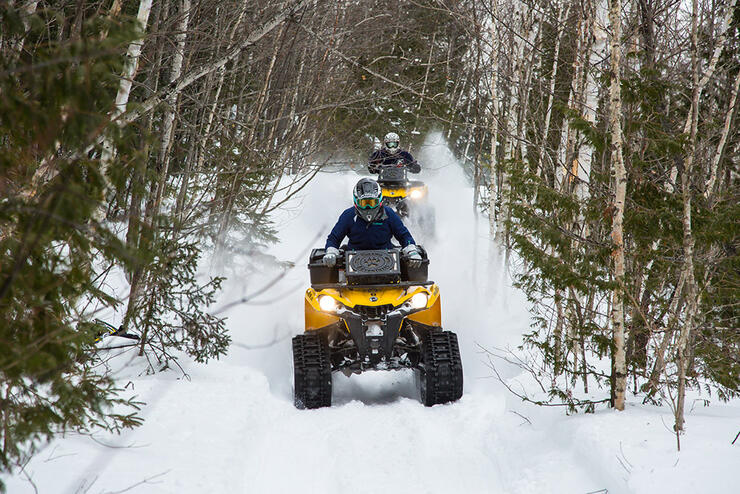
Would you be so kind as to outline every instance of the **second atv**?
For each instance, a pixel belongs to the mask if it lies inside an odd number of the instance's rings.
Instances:
[[[435,238],[435,212],[428,200],[429,194],[428,186],[424,182],[416,180],[409,180],[406,167],[393,165],[378,165],[379,172],[377,180],[382,189],[384,204],[392,208],[402,218],[407,218],[414,226],[413,230],[422,232],[426,238]]]
[[[314,249],[310,256],[311,287],[305,293],[305,333],[293,337],[294,383],[295,405],[299,408],[316,408],[330,406],[332,399],[332,372],[341,371],[347,374],[376,370],[414,369],[422,403],[427,406],[459,400],[463,391],[463,371],[456,333],[442,330],[440,290],[435,283],[427,280],[428,257],[422,247],[422,267],[409,268],[398,249],[359,251],[344,250],[337,266],[329,267],[322,263],[324,249]]]

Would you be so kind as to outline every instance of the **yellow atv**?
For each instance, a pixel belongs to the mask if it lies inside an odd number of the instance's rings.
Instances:
[[[332,405],[332,372],[342,371],[347,375],[372,370],[414,369],[422,403],[427,406],[458,400],[463,392],[462,366],[456,333],[441,329],[441,300],[438,286],[427,279],[428,257],[422,247],[422,265],[411,269],[401,257],[399,249],[358,251],[343,250],[336,267],[323,265],[324,248],[311,251],[309,266],[312,286],[305,293],[305,333],[293,337],[294,383],[294,400],[297,408],[318,408]]]
[[[422,232],[428,238],[433,238],[435,234],[435,217],[434,210],[428,200],[429,192],[428,187],[424,182],[416,180],[409,180],[406,167],[401,165],[378,165],[377,168],[379,172],[377,180],[382,189],[384,205],[391,207],[403,219],[407,218],[413,225],[413,230]]]

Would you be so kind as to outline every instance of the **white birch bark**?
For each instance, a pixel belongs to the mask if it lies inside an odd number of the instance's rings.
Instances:
[[[506,142],[504,154],[505,158],[513,159],[517,155],[519,138],[517,132],[519,127],[520,105],[521,84],[524,59],[524,42],[522,38],[528,39],[531,26],[531,13],[525,4],[518,2],[518,21],[516,25],[517,32],[513,34],[512,51],[512,76],[508,109],[506,113]],[[500,195],[500,208],[496,223],[496,234],[495,239],[497,244],[502,250],[507,247],[508,237],[506,222],[509,218],[510,210],[510,194],[509,173],[504,169],[501,174]]]
[[[492,241],[496,238],[497,230],[497,217],[496,206],[499,196],[497,175],[498,173],[498,149],[499,115],[498,109],[500,97],[498,93],[499,61],[499,36],[497,27],[498,4],[497,0],[493,0],[492,5],[493,18],[491,21],[491,80],[490,84],[491,106],[490,126],[491,140],[490,173],[489,196],[489,234]]]
[[[736,106],[738,94],[740,87],[740,72],[739,70],[735,78],[728,110],[726,114],[725,120],[720,140],[712,160],[710,171],[710,176],[706,185],[704,194],[707,199],[711,199],[717,178],[719,164],[724,152],[734,115],[736,111]]]
[[[124,68],[111,117],[112,122],[116,120],[118,116],[126,112],[127,104],[129,99],[134,77],[138,69],[139,60],[150,13],[152,5],[152,0],[141,0],[139,6],[137,16],[137,20],[142,30],[142,37],[130,43],[127,52],[127,62]],[[107,170],[115,154],[113,144],[109,138],[105,138],[103,142],[103,147],[101,159],[102,168],[101,173],[104,178],[107,174]]]
[[[732,6],[728,6],[724,15],[722,25],[722,30],[715,44],[715,48],[706,71],[702,77],[697,83],[696,88],[698,92],[698,99],[700,100],[705,86],[714,74],[718,60],[727,42],[727,33],[730,28],[730,20],[739,0],[735,0]],[[674,165],[671,169],[668,183],[665,187],[670,194],[674,191],[674,186],[678,172],[678,168]],[[683,128],[683,133],[688,135],[691,131],[692,114],[690,111]],[[692,19],[692,26],[694,21]]]
[[[612,306],[611,313],[613,345],[613,384],[614,407],[619,410],[624,410],[625,402],[626,378],[624,310],[622,293],[624,285],[625,265],[623,226],[627,178],[622,152],[622,139],[621,114],[622,110],[620,81],[621,67],[621,0],[610,0],[609,18],[611,31],[610,36],[610,67],[611,73],[609,119],[609,130],[611,137],[611,162],[614,178],[615,196],[613,206],[613,221],[611,234],[613,245],[614,275],[615,287],[612,294]]]
[[[590,23],[589,27],[590,33],[591,48],[588,52],[588,66],[584,68],[585,76],[584,100],[582,114],[583,118],[593,124],[596,122],[596,110],[598,105],[599,85],[595,75],[595,69],[601,60],[606,59],[606,53],[608,49],[608,36],[604,27],[607,14],[606,2],[602,0],[594,0],[592,5],[589,1],[590,13]],[[578,177],[585,182],[590,182],[590,175],[593,152],[593,146],[588,143],[582,143],[578,148]],[[578,197],[582,199],[587,197],[589,193],[588,187],[584,187],[579,180],[576,190]]]
[[[690,356],[688,344],[695,322],[698,305],[693,259],[694,251],[694,240],[692,231],[691,208],[691,174],[693,170],[697,136],[699,105],[699,100],[702,87],[699,77],[698,32],[698,0],[692,0],[692,7],[691,50],[693,83],[692,103],[689,118],[690,125],[689,130],[689,148],[682,175],[683,231],[684,276],[686,285],[686,311],[682,328],[679,335],[677,350],[678,378],[678,389],[675,416],[675,431],[681,431],[684,427],[684,411],[686,380],[686,370]]]
[[[246,140],[245,149],[251,149],[256,133],[263,107],[267,99],[268,92],[271,82],[274,69],[281,46],[281,42],[285,27],[284,23],[276,35],[275,44],[263,85],[257,99],[253,112],[253,116]],[[233,173],[233,178],[229,187],[226,205],[225,209],[221,216],[219,227],[216,237],[216,253],[215,258],[220,259],[220,255],[225,243],[227,232],[230,226],[235,199],[237,194],[243,172],[237,172]]]
[[[570,8],[570,4],[564,9],[558,4],[558,15],[556,27],[556,38],[553,59],[550,72],[551,78],[549,87],[544,126],[542,133],[542,143],[539,150],[539,156],[538,161],[540,168],[542,165],[543,155],[547,146],[554,99],[555,88],[558,71],[558,63],[563,31],[563,18],[567,16]]]
[[[582,117],[582,111],[585,83],[585,73],[588,68],[588,53],[591,47],[590,14],[589,4],[585,3],[583,7],[584,17],[579,18],[574,60],[572,64],[573,78],[572,89],[569,93],[568,108],[578,112]],[[570,169],[572,175],[576,176],[578,172],[577,159],[575,152],[577,132],[570,123],[570,119],[564,118],[561,133],[560,159],[564,167],[564,171]],[[578,184],[571,175],[565,174],[570,179],[562,182],[561,189],[566,190],[568,184]]]
[[[170,78],[170,84],[178,79],[181,75],[184,58],[184,53],[189,23],[191,4],[190,0],[182,0],[181,7],[180,17],[175,37],[176,43],[176,48],[172,64]],[[177,94],[172,94],[167,100],[168,106],[163,119],[163,126],[162,149],[168,149],[171,144],[170,139],[173,132],[173,125],[175,114],[175,108],[177,100]],[[168,152],[163,154],[167,156]]]
[[[11,64],[20,57],[22,51],[24,46],[25,40],[29,27],[27,18],[36,12],[38,0],[31,0],[21,7],[21,12],[23,17],[22,20],[24,28],[24,34],[18,39],[13,42],[10,54],[10,58]]]
[[[143,114],[148,112],[157,105],[168,98],[173,94],[178,94],[198,80],[221,68],[239,56],[245,48],[254,44],[268,34],[276,27],[282,23],[295,12],[305,6],[311,0],[295,0],[263,25],[256,29],[246,38],[221,57],[206,64],[198,69],[183,75],[158,94],[152,96],[143,102],[135,109],[120,116],[118,120],[121,125],[133,122]]]
[[[158,158],[160,178],[156,192],[155,203],[155,212],[161,200],[168,173],[168,169],[170,160],[170,152],[174,130],[174,123],[175,119],[178,94],[173,93],[167,99],[167,104],[165,112],[163,116],[163,127]],[[189,24],[191,5],[190,0],[182,0],[179,21],[177,27],[175,52],[173,56],[170,77],[170,83],[176,81],[181,75],[183,65],[185,46]]]
[[[544,16],[544,9],[541,9],[539,14],[535,19],[533,11],[530,21],[529,28],[529,35],[527,41],[524,46],[523,67],[522,91],[520,93],[520,103],[517,125],[517,135],[522,136],[526,135],[526,130],[527,116],[529,112],[527,102],[529,101],[532,88],[532,79],[538,58],[541,51],[540,41]],[[528,140],[526,138],[518,140],[520,152],[520,156],[525,157],[528,155]],[[536,24],[537,28],[533,28]]]

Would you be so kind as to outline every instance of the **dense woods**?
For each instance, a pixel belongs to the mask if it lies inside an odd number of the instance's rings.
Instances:
[[[219,264],[231,256],[266,250],[273,233],[269,215],[324,167],[360,168],[377,138],[393,128],[414,151],[429,130],[442,130],[477,190],[474,208],[485,212],[501,258],[531,302],[536,325],[526,330],[523,345],[534,373],[550,393],[545,401],[591,411],[600,402],[623,410],[626,397],[671,404],[681,431],[686,387],[699,388],[723,400],[737,395],[740,387],[740,211],[738,93],[740,86],[740,5],[736,0],[679,2],[658,0],[457,0],[385,1],[108,0],[18,1],[0,3],[0,426],[2,471],[17,468],[44,439],[62,431],[136,426],[138,403],[121,399],[115,381],[100,370],[94,346],[96,311],[113,306],[123,315],[123,328],[141,335],[139,352],[154,373],[170,367],[183,352],[203,362],[226,353],[230,341],[222,319],[209,313],[223,278],[195,276],[207,264],[220,274]],[[105,276],[112,270],[123,270],[129,283],[127,296],[117,298],[105,288]]]

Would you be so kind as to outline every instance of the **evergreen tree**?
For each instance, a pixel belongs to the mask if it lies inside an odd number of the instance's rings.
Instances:
[[[137,260],[137,252],[127,248],[99,213],[107,194],[122,187],[121,177],[140,158],[127,129],[110,129],[109,116],[126,45],[139,34],[134,22],[95,15],[80,26],[80,37],[66,38],[55,31],[55,9],[47,9],[28,17],[5,2],[0,8],[0,26],[6,45],[0,53],[0,185],[0,439],[0,470],[6,471],[21,463],[43,439],[67,430],[88,430],[93,427],[115,430],[140,424],[134,400],[121,398],[113,380],[95,369],[94,328],[84,323],[83,305],[91,302],[112,307],[120,303],[101,289],[98,277],[107,264],[131,265]],[[100,136],[109,130],[115,137],[119,153],[112,175],[104,177],[100,160]]]

